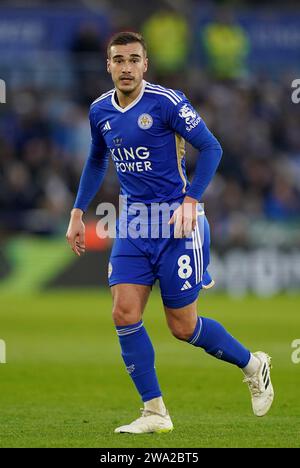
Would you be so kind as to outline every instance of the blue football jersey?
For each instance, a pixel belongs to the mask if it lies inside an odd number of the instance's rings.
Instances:
[[[137,98],[126,108],[122,108],[117,104],[115,88],[103,94],[92,103],[89,114],[92,138],[92,143],[101,149],[100,153],[104,158],[110,155],[115,166],[121,187],[121,194],[128,197],[128,202],[139,202],[150,203],[176,200],[184,196],[190,185],[187,179],[185,164],[185,141],[193,144],[206,126],[202,119],[182,92],[169,89],[143,81],[141,92]]]

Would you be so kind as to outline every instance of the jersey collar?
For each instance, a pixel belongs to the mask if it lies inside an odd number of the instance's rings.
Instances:
[[[131,109],[132,108],[140,101],[143,96],[146,84],[146,82],[144,79],[142,82],[142,86],[140,94],[137,97],[133,102],[124,108],[120,107],[116,102],[115,97],[116,89],[113,93],[111,97],[111,102],[114,107],[119,111],[122,113],[124,113]]]

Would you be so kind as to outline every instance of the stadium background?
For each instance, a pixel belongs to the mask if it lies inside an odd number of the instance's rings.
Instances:
[[[66,1],[60,2],[0,2],[0,78],[6,82],[6,100],[0,104],[0,288],[1,297],[0,338],[6,342],[6,365],[0,365],[2,434],[0,446],[150,446],[291,446],[299,444],[299,364],[291,358],[294,340],[300,339],[299,299],[300,271],[300,105],[292,102],[292,81],[300,77],[300,9],[296,2],[271,2],[150,1]],[[108,200],[118,205],[118,181],[111,165],[104,184],[87,215],[87,253],[76,259],[67,247],[64,236],[90,139],[87,115],[90,102],[113,86],[105,70],[105,50],[109,36],[118,30],[139,30],[145,35],[149,47],[150,69],[146,77],[149,81],[183,90],[220,141],[225,151],[221,165],[203,200],[212,231],[212,271],[217,287],[200,300],[201,313],[218,318],[251,347],[265,347],[277,361],[278,405],[265,424],[252,421],[244,388],[230,399],[237,373],[220,363],[216,363],[174,341],[167,332],[157,290],[149,303],[146,320],[157,349],[162,381],[179,430],[167,439],[114,439],[110,434],[115,424],[133,415],[138,402],[123,369],[110,317],[111,300],[106,285],[107,262],[111,243],[95,236],[97,203]],[[189,146],[187,156],[188,174],[192,177],[196,161],[195,151]],[[195,414],[192,401],[199,398],[199,418]],[[196,425],[202,435],[190,431]]]

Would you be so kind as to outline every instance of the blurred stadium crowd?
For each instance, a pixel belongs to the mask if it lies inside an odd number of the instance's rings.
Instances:
[[[222,145],[224,152],[219,171],[206,193],[204,200],[208,217],[213,227],[213,242],[221,247],[258,244],[267,232],[269,241],[283,245],[300,245],[300,234],[291,234],[300,217],[300,114],[298,106],[291,102],[291,82],[294,77],[287,72],[276,76],[243,71],[236,75],[211,69],[208,59],[198,64],[190,60],[192,44],[188,42],[174,66],[164,67],[154,56],[146,79],[170,87],[183,90]],[[0,186],[1,232],[27,231],[44,234],[54,234],[64,232],[90,142],[88,115],[89,103],[113,86],[105,70],[105,49],[107,38],[101,38],[93,28],[83,27],[74,38],[57,76],[51,81],[48,76],[53,72],[53,65],[44,65],[46,72],[44,78],[36,79],[34,65],[30,71],[32,79],[9,90],[6,105],[0,107]],[[93,206],[102,201],[118,202],[118,180],[111,165],[103,186]],[[192,177],[196,161],[196,152],[187,146],[187,173]],[[208,58],[210,52],[203,35],[203,48]],[[89,216],[93,216],[96,210],[90,209]],[[182,28],[183,37],[188,33]]]

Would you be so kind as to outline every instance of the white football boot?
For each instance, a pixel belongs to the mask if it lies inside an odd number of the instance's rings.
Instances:
[[[255,373],[251,376],[245,378],[243,382],[247,383],[251,394],[252,405],[253,411],[255,415],[260,417],[265,415],[269,410],[272,404],[274,396],[274,392],[270,377],[271,361],[271,357],[263,352],[259,351],[253,354],[261,363],[259,367]]]
[[[170,417],[167,411],[165,415],[163,415],[152,411],[141,409],[143,415],[128,425],[121,426],[115,429],[114,433],[131,433],[135,434],[148,433],[167,433],[173,431],[173,425]]]

